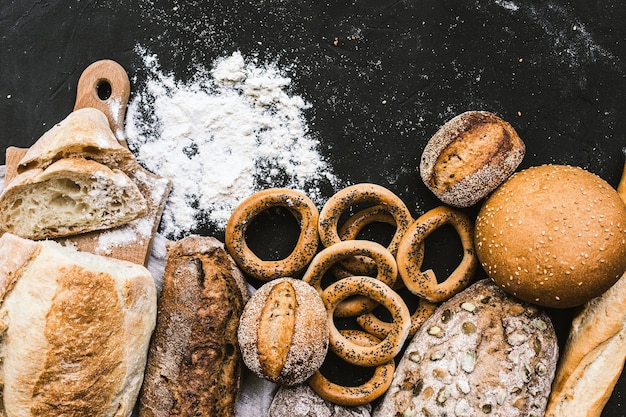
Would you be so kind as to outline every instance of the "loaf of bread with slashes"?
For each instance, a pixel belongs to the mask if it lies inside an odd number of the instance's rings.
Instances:
[[[156,329],[151,342],[145,376],[139,403],[139,416],[146,417],[200,415],[205,416],[236,416],[236,403],[240,390],[242,366],[241,352],[237,340],[237,330],[244,305],[248,298],[247,288],[242,274],[225,250],[222,243],[211,237],[189,236],[168,245],[163,285],[159,299]]]

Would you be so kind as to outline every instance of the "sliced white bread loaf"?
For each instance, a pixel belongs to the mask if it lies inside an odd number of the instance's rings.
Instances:
[[[32,168],[15,177],[7,186],[0,196],[0,227],[4,230],[22,237],[32,239],[56,238],[115,227],[129,222],[146,213],[147,203],[136,184],[120,170],[112,169],[95,161],[79,158],[66,158],[57,161],[45,169]]]
[[[82,108],[71,113],[63,120],[44,133],[28,150],[19,162],[17,169],[18,174],[32,168],[45,168],[60,159],[67,158],[82,158],[94,160],[106,165],[111,168],[118,168],[127,172],[134,167],[137,163],[132,154],[128,149],[120,144],[111,129],[106,114],[94,108]]]

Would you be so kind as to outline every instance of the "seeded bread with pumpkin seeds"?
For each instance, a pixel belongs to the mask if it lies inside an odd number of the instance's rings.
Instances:
[[[451,416],[464,417],[485,415],[494,416],[543,416],[558,360],[558,346],[555,331],[547,314],[535,306],[521,302],[505,293],[491,281],[485,279],[475,283],[467,289],[440,305],[414,336],[399,363],[391,386],[374,412],[373,417]]]

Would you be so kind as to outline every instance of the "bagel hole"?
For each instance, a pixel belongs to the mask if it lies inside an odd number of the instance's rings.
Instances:
[[[423,263],[420,269],[424,271],[431,269],[435,274],[439,283],[444,282],[457,267],[460,263],[463,257],[464,251],[461,240],[454,227],[448,224],[444,224],[428,235],[424,241],[425,246]]]
[[[245,238],[248,246],[260,259],[272,261],[282,260],[289,256],[295,248],[301,231],[299,219],[286,207],[278,206],[265,210],[252,219],[247,229]]]
[[[375,241],[386,247],[392,240],[396,230],[395,226],[379,221],[373,221],[365,225],[364,225],[358,233],[355,239]],[[376,204],[363,202],[361,203],[353,204],[342,213],[338,220],[338,231],[342,228],[349,218],[362,211],[376,206]]]
[[[366,367],[354,365],[347,362],[342,359],[329,349],[324,361],[320,368],[320,372],[330,381],[343,386],[349,387],[353,387],[361,385],[371,379],[375,371],[375,367]],[[361,330],[354,320],[349,318],[340,318],[334,317],[335,326],[340,330],[347,329]]]

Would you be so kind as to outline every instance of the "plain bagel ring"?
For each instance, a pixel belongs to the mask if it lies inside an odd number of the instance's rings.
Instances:
[[[379,366],[394,358],[400,351],[408,335],[410,327],[410,314],[408,308],[401,297],[387,285],[375,278],[363,276],[352,276],[337,281],[324,290],[322,297],[324,301],[328,315],[329,333],[329,346],[334,353],[345,361],[358,366]],[[388,309],[393,319],[392,327],[384,339],[379,343],[373,346],[361,346],[341,335],[334,323],[333,317],[336,306],[343,300],[350,296],[358,294],[366,296],[378,302]]]
[[[341,241],[338,230],[339,219],[344,212],[353,205],[361,203],[372,203],[387,211],[393,218],[396,226],[396,230],[387,249],[395,256],[400,241],[413,221],[411,214],[402,200],[389,190],[379,185],[368,183],[361,183],[344,188],[331,197],[325,204],[320,212],[318,231],[323,246],[328,247]]]
[[[294,190],[279,188],[273,188],[260,191],[243,200],[231,214],[225,230],[225,245],[229,253],[244,272],[253,277],[262,281],[268,281],[283,277],[294,277],[303,271],[317,252],[318,244],[317,222],[319,217],[319,213],[314,203],[304,194]],[[262,260],[253,253],[247,245],[245,235],[247,227],[258,214],[272,207],[285,207],[298,219],[301,230],[295,248],[285,259],[274,261]]]
[[[388,334],[393,324],[380,319],[375,314],[370,312],[356,318],[357,323],[367,332],[379,338],[384,338]],[[428,317],[430,317],[434,312],[438,304],[432,303],[423,298],[420,298],[416,309],[411,316],[411,324],[408,337],[412,338]]]
[[[330,381],[318,370],[308,379],[308,385],[322,398],[332,403],[344,406],[358,406],[370,403],[384,394],[388,389],[392,382],[393,376],[395,369],[395,363],[393,359],[385,363],[376,367],[372,376],[369,380],[358,386],[342,386]],[[345,329],[339,332],[348,339],[358,344],[366,346],[372,346],[381,342],[377,337],[362,331]]]
[[[302,278],[306,282],[318,290],[322,294],[321,282],[326,272],[339,262],[357,255],[366,256],[374,261],[377,271],[377,279],[390,286],[395,283],[398,271],[395,258],[386,248],[375,242],[363,240],[346,240],[323,249],[314,257]],[[334,314],[339,317],[355,317],[371,311],[379,305],[369,297],[358,296],[343,301],[336,306]]]
[[[448,299],[465,288],[470,284],[478,265],[478,260],[474,250],[473,225],[471,220],[464,213],[446,206],[439,206],[425,213],[414,222],[401,240],[396,257],[401,278],[407,288],[410,292],[423,298],[433,303],[438,303]],[[445,224],[450,224],[454,227],[460,238],[464,253],[461,262],[445,281],[439,283],[433,271],[429,270],[422,272],[421,268],[424,255],[423,243],[427,236]]]

